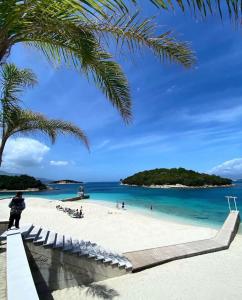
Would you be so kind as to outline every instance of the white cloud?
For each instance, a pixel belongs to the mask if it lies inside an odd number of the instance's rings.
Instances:
[[[236,178],[241,178],[242,176],[242,158],[237,158],[230,160],[223,162],[223,163],[216,166],[209,171],[209,173],[216,174],[224,176],[230,176]]]
[[[105,140],[103,141],[99,144],[96,146],[95,147],[96,150],[99,150],[103,148],[110,143],[110,140]]]
[[[67,161],[57,160],[59,161],[51,160],[50,163],[50,165],[57,166],[65,166],[69,164],[69,162]]]
[[[49,147],[42,143],[34,139],[28,138],[20,137],[15,139],[9,139],[5,147],[3,158],[3,166],[7,168],[12,168],[29,167],[39,165],[42,161],[45,155],[50,149]]]
[[[218,110],[210,112],[195,114],[197,113],[187,113],[187,112],[183,114],[183,118],[186,119],[192,120],[198,123],[202,123],[217,122],[221,123],[230,122],[236,121],[242,117],[242,106],[240,105],[241,106],[236,106],[231,108],[223,109]]]
[[[165,138],[164,136],[152,135],[148,135],[150,136],[146,136],[130,139],[125,141],[121,143],[117,143],[114,145],[109,147],[109,150],[114,150],[126,148],[142,146],[149,146],[152,144],[160,142],[165,140]]]

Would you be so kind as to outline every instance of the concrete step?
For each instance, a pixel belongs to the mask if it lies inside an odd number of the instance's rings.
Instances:
[[[125,268],[129,268],[133,265],[125,258],[109,250],[107,250],[90,241],[87,241],[75,239],[73,240],[70,236],[56,233],[31,224],[26,226],[22,227],[21,232],[23,235],[23,239],[29,242],[33,241],[32,242],[36,245],[42,245],[45,247],[51,247],[55,249],[59,249],[61,251],[68,251],[74,255],[76,254],[79,256],[85,256],[90,259],[93,259],[102,263],[111,265],[114,267]]]
[[[34,225],[32,224],[27,224],[25,225],[20,227],[20,231],[22,235],[22,237],[24,237],[29,234],[29,233],[34,227]]]
[[[79,256],[87,256],[89,255],[89,251],[91,250],[89,245],[85,244],[87,243],[83,243],[79,245],[81,246],[80,247]]]
[[[111,264],[113,266],[118,266],[119,265],[119,261],[115,256],[111,255],[108,256],[111,258],[112,261]]]
[[[20,227],[20,229],[14,229],[8,230],[4,232],[0,235],[0,240],[4,240],[6,239],[8,234],[9,234],[13,231],[16,232],[16,230],[21,233],[22,237],[23,237],[29,234],[29,233],[33,228],[34,226],[31,224],[27,224],[25,225]]]
[[[65,234],[64,239],[64,244],[63,251],[71,251],[73,249],[72,240],[70,236],[66,236]]]
[[[80,245],[79,240],[75,239],[76,240],[72,240],[72,248],[71,252],[73,253],[77,253],[77,255],[80,251]]]
[[[104,259],[104,256],[103,256],[99,254],[98,254],[95,259],[97,261],[104,261],[105,257]]]
[[[33,241],[34,244],[41,244],[45,243],[48,238],[48,236],[50,232],[47,230],[41,230],[39,234]]]
[[[60,234],[57,234],[55,244],[54,243],[53,248],[63,248],[64,244],[64,235]]]
[[[132,271],[133,267],[132,263],[128,261],[127,260],[125,269],[128,271]]]
[[[41,227],[37,226],[34,226],[30,232],[29,230],[29,233],[23,237],[25,241],[26,240],[33,240],[38,237],[39,234],[41,230]]]
[[[51,247],[55,244],[56,238],[56,236],[57,234],[53,232],[50,232],[46,241],[43,245],[47,247]]]

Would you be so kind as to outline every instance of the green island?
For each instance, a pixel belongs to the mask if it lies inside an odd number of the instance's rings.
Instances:
[[[59,180],[50,182],[50,184],[76,184],[80,183],[80,184],[84,183],[82,181],[78,181],[66,179],[62,179],[64,180]]]
[[[24,191],[37,191],[46,190],[47,186],[40,181],[31,176],[26,175],[12,176],[4,175],[0,175],[0,191],[15,191],[19,190]]]
[[[158,168],[156,169],[143,171],[137,173],[122,180],[121,179],[121,184],[128,185],[133,185],[151,187],[156,188],[182,187],[186,187],[190,188],[195,187],[207,187],[228,186],[232,186],[232,180],[227,178],[223,178],[219,176],[196,172],[192,170],[187,170],[183,168],[173,168],[169,169],[165,168]]]

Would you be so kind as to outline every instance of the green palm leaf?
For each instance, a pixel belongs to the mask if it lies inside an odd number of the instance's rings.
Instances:
[[[169,31],[158,35],[155,34],[156,29],[151,19],[141,20],[138,13],[130,17],[124,1],[103,0],[95,1],[87,0],[83,1],[71,0],[46,0],[18,1],[14,0],[0,1],[0,62],[4,62],[14,45],[18,43],[25,43],[41,50],[50,61],[56,63],[64,63],[70,66],[74,66],[89,78],[93,77],[96,84],[118,110],[125,121],[129,122],[131,118],[131,98],[128,83],[124,73],[106,49],[106,36],[108,35],[120,45],[127,45],[131,51],[147,47],[160,59],[178,63],[189,68],[194,62],[194,55],[187,44],[178,41]]]
[[[0,72],[1,93],[0,104],[0,127],[1,131],[0,150],[0,167],[2,162],[2,157],[4,148],[7,141],[13,134],[23,134],[39,132],[47,135],[51,140],[53,144],[59,134],[67,135],[71,135],[83,142],[88,149],[89,149],[88,139],[81,129],[70,122],[56,119],[49,119],[42,115],[31,111],[20,108],[20,103],[19,94],[27,87],[32,86],[37,83],[36,77],[32,71],[27,69],[20,69],[12,64],[6,64],[1,67]]]
[[[18,94],[22,92],[24,88],[29,87],[33,87],[36,83],[37,85],[37,80],[35,75],[31,70],[27,69],[19,69],[13,64],[4,64],[0,70],[0,75],[1,97],[1,101],[5,101],[5,104],[12,105],[16,104],[21,100],[18,98]]]
[[[150,0],[150,2],[154,4],[157,8],[161,8],[166,10],[170,9],[174,10],[177,7],[183,11],[190,10],[195,16],[199,14],[205,18],[208,13],[212,14],[219,13],[221,19],[227,12],[231,18],[237,20],[241,17],[242,5],[242,0],[228,0],[224,1],[218,0]],[[141,1],[135,0],[131,0],[135,4],[141,4]],[[123,4],[122,10],[127,7]],[[115,0],[111,1],[115,6]]]
[[[195,61],[195,57],[188,44],[184,42],[180,42],[173,36],[172,32],[168,31],[158,35],[154,34],[159,30],[151,17],[144,20],[139,20],[139,12],[137,12],[132,16],[125,14],[113,15],[107,19],[96,21],[90,21],[82,22],[81,26],[93,32],[94,31],[97,36],[104,39],[106,36],[115,38],[118,45],[124,46],[126,44],[131,52],[135,52],[142,49],[142,47],[148,47],[153,53],[153,54],[162,60],[167,60],[178,63],[186,67],[191,67]]]
[[[9,118],[8,125],[6,133],[7,137],[17,133],[31,133],[40,132],[48,135],[53,144],[56,140],[56,137],[61,134],[66,135],[66,134],[71,135],[76,138],[83,141],[85,145],[89,148],[89,145],[87,137],[81,129],[70,122],[65,121],[56,119],[49,119],[41,114],[37,113],[27,110],[23,110],[19,108],[10,111],[11,118]]]

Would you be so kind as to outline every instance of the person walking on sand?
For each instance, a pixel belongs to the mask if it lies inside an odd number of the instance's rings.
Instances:
[[[125,203],[123,201],[122,203],[122,209],[126,208],[125,207]]]
[[[9,205],[10,209],[11,208],[10,212],[10,216],[9,220],[8,229],[12,229],[11,228],[13,225],[13,223],[18,230],[19,228],[19,223],[21,216],[22,211],[25,209],[25,204],[24,199],[22,196],[22,192],[17,192],[15,197],[13,198],[12,199]]]

